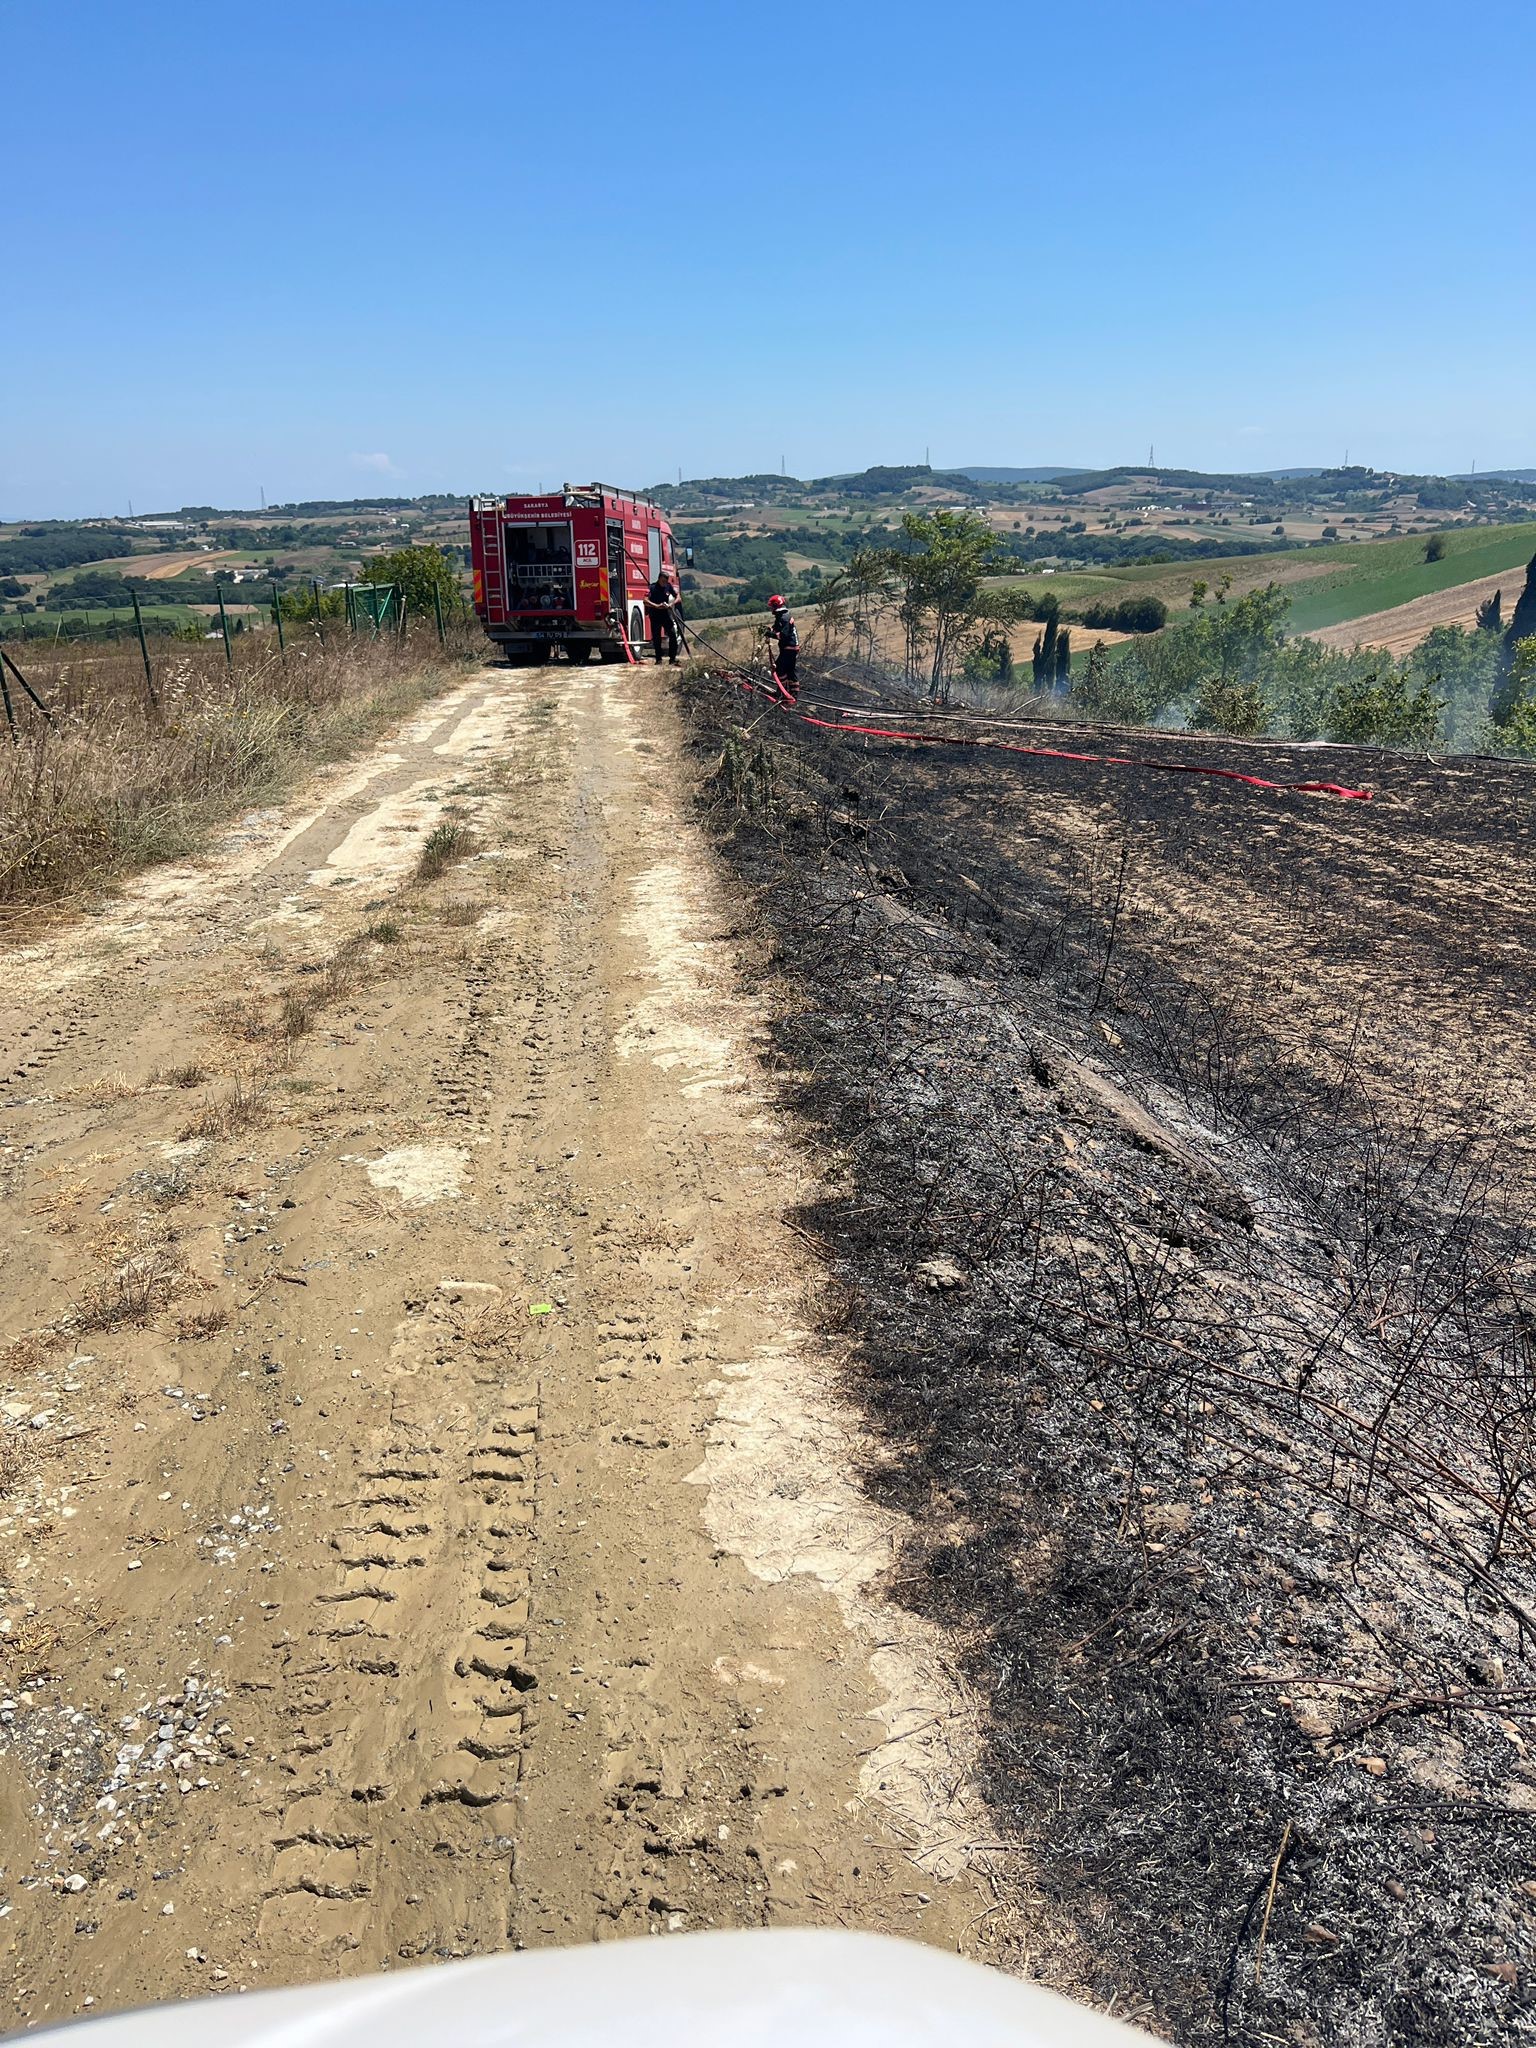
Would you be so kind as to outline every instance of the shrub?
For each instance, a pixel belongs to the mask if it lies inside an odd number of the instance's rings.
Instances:
[[[1113,630],[1133,634],[1160,631],[1168,622],[1168,608],[1161,599],[1149,594],[1117,600],[1097,600],[1082,609],[1079,616],[1083,624],[1099,630]]]
[[[1146,723],[1155,709],[1145,667],[1134,647],[1112,662],[1104,643],[1098,642],[1090,649],[1088,662],[1072,693],[1075,702],[1091,717],[1113,723],[1132,724]]]
[[[1389,661],[1364,675],[1347,675],[1337,690],[1329,719],[1328,738],[1349,743],[1427,747],[1437,738],[1444,701],[1435,697],[1426,682],[1412,689],[1407,674]]]
[[[1270,714],[1262,689],[1256,681],[1244,681],[1212,674],[1200,681],[1190,721],[1196,729],[1214,731],[1240,737],[1256,737],[1268,732]]]

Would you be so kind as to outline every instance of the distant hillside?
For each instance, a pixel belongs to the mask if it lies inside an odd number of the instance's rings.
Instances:
[[[979,482],[1012,483],[1034,483],[1051,481],[1062,477],[1075,476],[1087,473],[1081,466],[1060,465],[1051,467],[1017,468],[978,466],[959,466],[956,473]]]

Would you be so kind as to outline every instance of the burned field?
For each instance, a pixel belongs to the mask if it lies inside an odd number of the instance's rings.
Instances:
[[[998,1896],[1032,1929],[1031,1969],[1192,2042],[1487,2042],[1536,2037],[1530,1973],[1536,1902],[1536,1326],[1532,1250],[1532,862],[1536,777],[1516,767],[1137,736],[1136,753],[1371,786],[1370,805],[1156,772],[902,744],[808,729],[706,680],[688,696],[708,813],[761,908],[760,975],[776,1019],[784,1091],[826,1162],[825,1194],[797,1221],[826,1247],[829,1307],[875,1447],[864,1483],[915,1526],[889,1592],[953,1631],[983,1716],[982,1788],[1008,1845]],[[869,706],[822,680],[804,698]]]

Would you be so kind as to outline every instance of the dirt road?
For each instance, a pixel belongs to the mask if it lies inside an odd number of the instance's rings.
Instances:
[[[848,1476],[864,1450],[829,1392],[811,1252],[780,1220],[808,1183],[755,1072],[758,1020],[733,983],[738,905],[690,826],[675,711],[649,673],[484,670],[291,809],[248,818],[208,863],[151,874],[108,909],[0,963],[4,1248],[0,1439],[0,2013],[5,2023],[523,1945],[776,1920],[882,1927],[953,1945],[991,1903],[966,1868],[965,1723],[937,1675],[935,1643],[873,1591],[896,1537]],[[443,873],[418,879],[421,847],[442,824]]]

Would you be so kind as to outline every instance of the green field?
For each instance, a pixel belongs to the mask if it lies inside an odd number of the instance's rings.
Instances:
[[[1297,586],[1287,624],[1293,633],[1310,632],[1375,613],[1460,584],[1524,566],[1536,551],[1536,523],[1495,528],[1475,529],[1446,535],[1446,554],[1440,562],[1426,563],[1422,536],[1364,544],[1348,551],[1354,559],[1328,575]]]
[[[1379,612],[1422,596],[1523,566],[1536,554],[1536,522],[1447,532],[1445,557],[1435,564],[1424,561],[1425,535],[1419,534],[1177,564],[1147,564],[1122,568],[993,579],[997,584],[1054,592],[1066,607],[1076,608],[1094,597],[1144,591],[1163,598],[1173,616],[1187,607],[1192,586],[1198,578],[1211,586],[1230,573],[1234,596],[1276,580],[1286,586],[1292,601],[1286,627],[1298,635]]]
[[[0,638],[7,634],[17,637],[66,641],[80,634],[80,621],[94,627],[115,623],[125,631],[133,631],[133,611],[123,608],[95,608],[56,613],[39,613],[25,619],[8,617],[0,620]],[[145,624],[181,626],[195,619],[207,623],[185,606],[142,604],[141,609]]]

